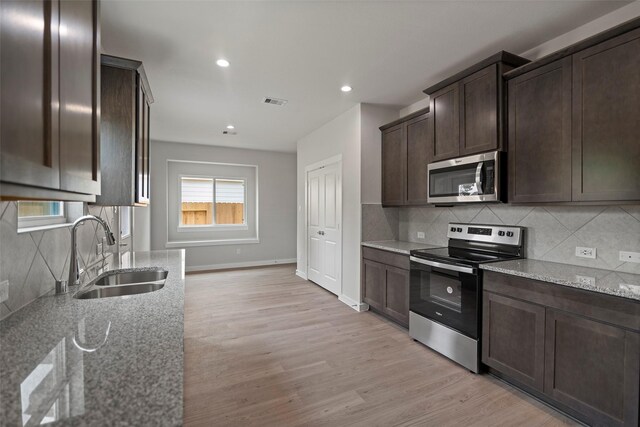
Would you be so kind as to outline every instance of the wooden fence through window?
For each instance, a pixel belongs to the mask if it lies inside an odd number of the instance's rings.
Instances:
[[[181,224],[186,225],[209,225],[213,224],[213,203],[199,202],[182,202],[181,220]],[[215,211],[216,220],[215,224],[244,224],[244,203],[217,203]]]

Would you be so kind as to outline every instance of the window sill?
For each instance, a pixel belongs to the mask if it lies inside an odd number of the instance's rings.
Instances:
[[[167,249],[176,248],[195,247],[228,245],[249,244],[256,244],[260,243],[259,238],[249,238],[245,239],[229,239],[207,240],[195,241],[197,240],[189,241],[174,241],[168,242],[164,245]]]
[[[248,225],[245,224],[241,225],[206,225],[184,226],[178,226],[177,231],[181,233],[190,232],[201,232],[224,231],[245,231],[249,229]]]
[[[17,231],[18,234],[35,232],[38,231],[44,231],[61,228],[68,228],[72,226],[72,223],[60,223],[58,224],[54,224],[35,226],[18,228]]]

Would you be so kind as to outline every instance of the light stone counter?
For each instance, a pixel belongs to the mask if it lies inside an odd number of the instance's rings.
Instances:
[[[630,299],[640,300],[640,275],[600,269],[543,261],[527,259],[481,264],[482,269],[526,278],[566,286],[612,295]]]
[[[361,245],[367,247],[384,250],[401,254],[409,255],[411,250],[436,248],[440,246],[418,243],[394,240],[388,240],[386,241],[372,241],[362,242]]]
[[[36,425],[40,424],[96,426],[139,425],[170,426],[181,425],[183,416],[183,380],[184,250],[133,253],[129,258],[113,261],[104,270],[139,267],[161,267],[169,271],[164,287],[154,292],[129,296],[82,300],[72,298],[79,286],[73,286],[68,294],[56,296],[50,294],[42,297],[0,322],[0,425]]]

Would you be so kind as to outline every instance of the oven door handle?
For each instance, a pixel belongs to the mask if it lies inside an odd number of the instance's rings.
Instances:
[[[437,262],[435,261],[426,260],[416,257],[410,256],[410,261],[415,262],[433,267],[441,268],[441,269],[471,274],[475,274],[475,269],[470,267],[466,267]]]

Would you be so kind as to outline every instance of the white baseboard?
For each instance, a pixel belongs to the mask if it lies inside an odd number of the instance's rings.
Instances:
[[[359,312],[368,311],[369,309],[369,305],[365,303],[360,303],[350,298],[343,294],[338,297],[340,301],[346,304],[355,310]]]
[[[305,280],[308,280],[306,272],[304,272],[300,270],[296,270],[296,275],[301,278]]]
[[[295,259],[283,259],[271,260],[253,261],[233,263],[217,264],[206,265],[190,266],[186,266],[185,270],[187,273],[191,272],[195,272],[215,270],[225,269],[240,268],[251,267],[266,266],[280,264],[291,264],[296,263],[297,260]]]

